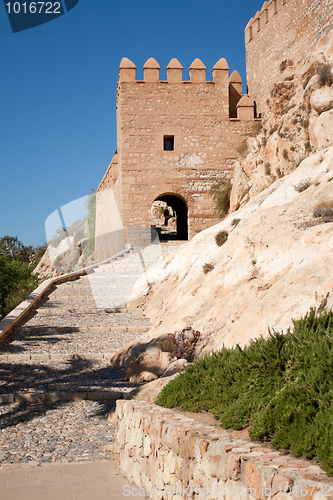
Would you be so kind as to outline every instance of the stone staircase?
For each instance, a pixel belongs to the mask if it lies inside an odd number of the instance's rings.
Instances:
[[[124,374],[110,367],[109,360],[122,346],[148,331],[151,326],[140,310],[126,309],[126,304],[131,297],[136,284],[141,281],[141,290],[148,286],[145,276],[146,269],[155,264],[162,256],[183,243],[179,241],[165,242],[156,245],[144,246],[141,238],[140,245],[136,242],[128,252],[110,262],[88,271],[87,275],[75,280],[56,285],[21,324],[15,327],[11,336],[0,345],[0,361],[2,368],[2,376],[0,382],[0,403],[11,403],[17,401],[24,401],[92,399],[116,399],[122,397],[122,393],[132,390],[134,385],[123,381]]]
[[[116,402],[137,386],[125,380],[124,373],[113,368],[109,362],[112,355],[128,342],[147,332],[151,325],[140,309],[128,309],[124,307],[138,278],[144,279],[144,271],[159,258],[181,242],[164,243],[152,250],[135,246],[120,258],[103,265],[74,280],[55,285],[14,329],[10,335],[0,346],[0,467],[24,463],[39,465],[40,463],[111,459],[110,443],[114,440],[114,431],[104,417]]]

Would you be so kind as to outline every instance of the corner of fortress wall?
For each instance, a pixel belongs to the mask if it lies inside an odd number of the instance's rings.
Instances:
[[[295,64],[305,58],[315,49],[319,39],[331,29],[333,24],[333,0],[317,0],[313,1],[303,0],[272,0],[264,2],[261,9],[250,20],[245,29],[245,36],[248,90],[256,103],[258,112],[264,113],[267,108],[266,102],[274,85],[279,79],[281,75],[280,66],[283,61],[290,60]]]

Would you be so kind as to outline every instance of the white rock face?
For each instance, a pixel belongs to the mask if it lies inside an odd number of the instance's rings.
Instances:
[[[237,210],[240,206],[243,203],[249,199],[248,194],[250,187],[246,176],[240,164],[237,161],[233,175],[233,187],[231,192],[230,201],[230,210],[233,211]]]
[[[292,325],[292,319],[297,319],[305,315],[311,307],[317,307],[329,291],[327,307],[333,307],[333,223],[315,225],[318,220],[313,218],[313,209],[319,202],[333,202],[333,148],[309,156],[294,172],[277,181],[219,224],[200,233],[187,244],[180,247],[167,267],[160,270],[161,281],[167,276],[148,298],[146,313],[156,325],[149,333],[150,338],[166,333],[175,333],[188,326],[202,333],[196,348],[196,354],[225,346],[244,345],[254,338],[268,335],[268,327],[284,331]],[[221,247],[216,246],[215,235],[225,229],[229,234],[227,242]],[[311,186],[299,194],[293,187],[306,179],[312,179]],[[203,268],[205,263],[214,263],[214,270],[204,275]],[[241,220],[237,226],[230,224],[236,215]]]
[[[290,174],[278,180],[220,223],[198,234],[187,244],[182,245],[174,254],[170,254],[149,271],[153,290],[146,299],[146,314],[155,325],[148,333],[123,347],[111,361],[114,366],[125,369],[129,379],[135,382],[148,382],[175,369],[183,369],[191,358],[194,349],[195,355],[237,345],[244,346],[252,340],[261,336],[268,337],[268,328],[286,332],[288,328],[293,326],[292,320],[301,318],[313,307],[317,307],[327,296],[327,308],[333,308],[333,223],[324,223],[313,217],[313,210],[319,203],[333,203],[333,146],[308,157]],[[220,247],[216,244],[215,235],[223,230],[229,233],[226,243]],[[310,187],[300,193],[294,188],[305,180],[310,180]],[[202,267],[208,263],[214,264],[212,272],[205,274]],[[231,224],[234,218],[241,219],[237,225]]]
[[[320,114],[320,116],[310,125],[309,130],[310,135],[311,143],[315,148],[319,150],[327,148],[333,145],[333,108],[332,110],[326,111]]]
[[[328,87],[324,87],[316,90],[311,94],[310,102],[312,107],[320,114],[321,113],[329,110],[333,108],[333,88]]]

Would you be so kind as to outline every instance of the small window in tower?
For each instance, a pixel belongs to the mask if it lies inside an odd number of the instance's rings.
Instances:
[[[164,136],[164,150],[169,151],[173,151],[174,149],[174,136]]]

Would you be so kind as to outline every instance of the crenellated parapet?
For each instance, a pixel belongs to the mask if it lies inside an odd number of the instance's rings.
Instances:
[[[209,83],[214,83],[218,85],[228,84],[229,74],[229,67],[226,59],[222,58],[214,65],[212,72],[212,82],[208,80]],[[136,67],[134,63],[127,58],[124,57],[120,63],[119,72],[119,83],[125,83],[136,82]],[[149,58],[143,66],[143,81],[149,83],[160,82],[160,66],[154,58]],[[200,59],[196,58],[189,67],[189,83],[203,83],[207,82],[206,75],[206,67]],[[181,83],[187,81],[183,79],[183,67],[179,61],[174,57],[169,63],[166,68],[167,80],[168,83]]]
[[[239,104],[242,98],[242,79],[240,75],[237,71],[233,71],[229,78],[229,67],[225,58],[221,58],[212,69],[212,80],[207,80],[206,73],[207,69],[203,62],[198,58],[193,61],[189,68],[189,80],[183,80],[183,65],[175,58],[171,59],[166,68],[167,80],[160,80],[160,64],[152,57],[147,60],[143,66],[143,80],[136,80],[136,67],[134,63],[124,56],[120,64],[118,81],[120,86],[131,83],[141,88],[140,92],[145,92],[143,84],[163,84],[161,88],[170,83],[170,91],[172,96],[172,89],[174,84],[176,89],[181,90],[178,86],[184,84],[184,92],[186,87],[188,92],[191,86],[193,91],[197,84],[208,84],[210,92],[217,92],[223,100],[224,104],[224,109],[228,117],[234,119],[246,120],[254,118],[254,103],[247,97],[246,104],[246,111],[242,111],[242,104],[244,100]],[[200,100],[199,96],[193,94],[191,98],[192,103],[196,99]],[[252,118],[248,118],[251,114],[251,105],[252,107]]]
[[[248,44],[256,35],[259,32],[269,23],[276,14],[278,14],[283,7],[283,5],[287,3],[287,0],[270,0],[263,3],[261,10],[256,13],[254,17],[250,19],[245,29],[245,44]]]
[[[160,80],[160,64],[152,57],[147,60],[143,66],[143,80],[136,80],[136,67],[134,63],[127,58],[124,57],[120,63],[118,83],[122,89],[122,84],[133,84],[140,89],[140,93],[144,92],[145,84],[163,84],[161,87],[165,88],[165,84],[170,84],[170,92],[169,96],[173,94],[173,86],[175,85],[174,90],[181,88],[177,86],[183,84],[183,90],[187,89],[187,94],[192,89],[195,93],[196,84],[207,84],[210,92],[220,94],[222,101],[218,104],[224,103],[222,107],[228,118],[245,121],[249,120],[254,118],[254,102],[247,96],[246,101],[242,100],[242,79],[240,75],[237,71],[233,71],[229,78],[229,67],[225,58],[221,58],[212,69],[212,80],[207,80],[206,75],[206,67],[202,61],[198,58],[193,61],[189,68],[189,80],[183,80],[183,67],[179,61],[175,58],[171,59],[166,68],[167,80]],[[201,99],[199,95],[193,94],[191,97],[191,102],[198,101],[198,106]],[[147,86],[147,91],[151,92],[152,88]],[[159,92],[156,87],[154,91]],[[161,99],[156,102],[161,103]],[[246,102],[244,110],[243,106]]]

